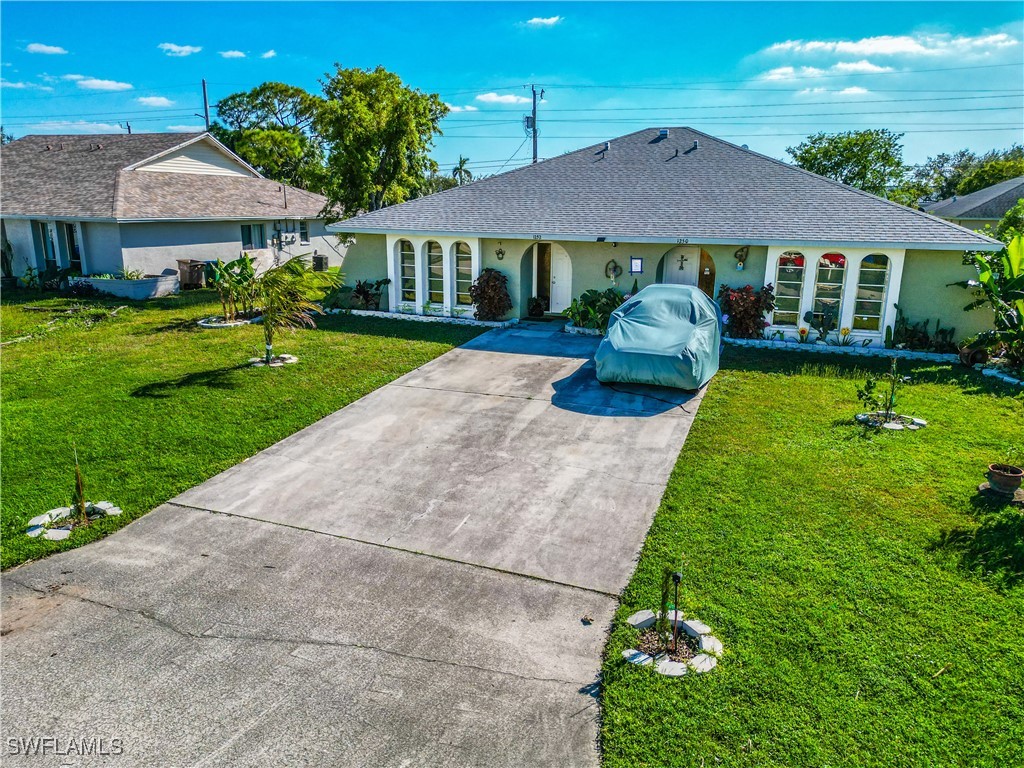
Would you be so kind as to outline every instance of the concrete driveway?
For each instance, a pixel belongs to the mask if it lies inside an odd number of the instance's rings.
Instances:
[[[597,677],[606,630],[700,399],[665,390],[601,387],[593,377],[594,340],[569,336],[539,323],[480,336],[171,501],[106,540],[3,574],[3,743],[5,764],[212,766],[591,766],[597,764]],[[10,739],[52,736],[66,753],[69,739],[120,739],[121,755],[13,757]]]

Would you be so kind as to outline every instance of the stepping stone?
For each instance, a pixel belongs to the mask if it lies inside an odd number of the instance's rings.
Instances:
[[[654,625],[656,622],[657,618],[654,612],[649,610],[642,610],[633,614],[627,619],[627,623],[637,629],[644,629]]]
[[[106,501],[101,501],[93,504],[94,507],[101,510],[105,510],[113,508],[115,506],[112,502]]]
[[[647,654],[634,649],[627,649],[622,652],[623,658],[630,663],[640,665],[648,665],[653,662],[653,658]]]
[[[62,507],[51,510],[47,513],[50,517],[50,521],[56,521],[64,519],[68,517],[72,511],[70,507]]]
[[[34,517],[28,521],[28,526],[43,526],[52,521],[49,513],[45,513]]]
[[[659,674],[672,677],[680,677],[687,673],[688,669],[686,664],[669,660],[662,660],[656,666],[655,671]]]
[[[688,664],[691,669],[698,674],[710,672],[716,666],[718,662],[717,658],[702,653],[689,660]]]
[[[699,639],[699,648],[702,652],[716,656],[719,656],[723,650],[723,646],[722,642],[712,635],[701,635]]]
[[[71,530],[62,528],[48,529],[43,535],[43,538],[54,541],[66,540],[70,535]]]
[[[26,535],[30,537],[37,537],[44,533],[46,529],[41,525],[31,526],[26,532]]]
[[[692,637],[698,637],[712,632],[711,628],[702,622],[696,619],[692,619],[682,622],[682,627],[685,632]]]
[[[926,420],[918,418],[912,418],[911,420],[914,425],[918,427],[923,427],[927,426]]]
[[[121,514],[123,510],[120,508],[115,506],[105,510],[105,516],[116,516]]]

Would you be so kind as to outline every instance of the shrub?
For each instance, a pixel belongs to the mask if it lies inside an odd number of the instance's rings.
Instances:
[[[603,291],[592,289],[586,291],[578,298],[573,300],[570,306],[564,313],[576,327],[597,329],[602,331],[606,331],[612,312],[625,302],[625,297],[616,288],[609,288]]]
[[[472,301],[476,308],[475,317],[480,320],[491,321],[499,320],[512,309],[512,302],[507,289],[507,276],[494,268],[485,268],[470,287],[469,292]]]
[[[74,298],[89,298],[99,296],[102,292],[92,283],[86,280],[78,280],[69,283],[68,287],[63,291],[63,295]]]
[[[736,289],[723,285],[719,290],[718,301],[729,336],[733,338],[761,338],[768,324],[764,316],[775,309],[775,297],[773,285],[769,284],[759,291],[755,291],[751,285]]]
[[[373,282],[366,280],[357,282],[351,294],[351,301],[353,308],[357,308],[378,311],[384,288],[392,282],[389,278],[384,278]]]
[[[547,310],[547,303],[544,298],[538,297],[535,296],[529,299],[527,307],[528,311],[527,313],[529,317],[543,317],[543,316]]]

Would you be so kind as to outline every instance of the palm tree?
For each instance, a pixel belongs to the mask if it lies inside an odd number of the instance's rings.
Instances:
[[[322,308],[310,297],[337,287],[342,279],[339,274],[314,271],[309,260],[303,254],[268,270],[256,278],[253,293],[254,301],[261,310],[266,352],[265,360],[268,365],[273,361],[273,342],[276,331],[298,328],[304,326],[316,328],[313,315],[322,313]]]
[[[457,165],[453,168],[452,177],[460,186],[472,180],[473,175],[467,166],[470,159],[460,155]]]

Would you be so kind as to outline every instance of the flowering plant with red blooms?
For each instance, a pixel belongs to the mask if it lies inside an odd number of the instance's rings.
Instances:
[[[775,309],[775,297],[773,284],[769,284],[759,291],[755,291],[750,284],[738,289],[722,285],[718,297],[718,302],[724,317],[728,317],[726,328],[729,335],[733,338],[761,338],[765,328],[769,326],[764,316]]]

